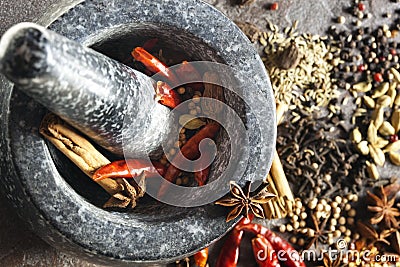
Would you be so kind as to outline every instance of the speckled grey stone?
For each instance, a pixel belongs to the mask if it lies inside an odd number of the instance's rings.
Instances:
[[[130,127],[128,134],[132,139],[124,147],[136,157],[140,158],[159,151],[162,143],[168,141],[168,135],[175,121],[171,116],[168,108],[159,104],[154,100],[155,96],[153,82],[149,77],[76,42],[70,40],[66,38],[35,24],[29,23],[20,23],[9,30],[2,38],[2,48],[0,52],[0,70],[17,88],[37,101],[89,137],[95,142],[112,153],[122,156],[123,150],[122,131],[124,127],[125,118],[129,111],[129,118],[134,127]]]
[[[0,141],[1,150],[4,156],[0,160],[2,183],[9,197],[20,212],[22,217],[30,222],[32,227],[49,243],[95,261],[122,265],[143,262],[170,262],[188,255],[218,239],[233,225],[234,221],[225,224],[226,210],[210,205],[194,208],[180,208],[163,205],[151,199],[145,199],[131,212],[123,213],[106,211],[97,207],[102,196],[93,196],[94,185],[84,182],[88,179],[78,172],[76,168],[43,140],[38,133],[38,127],[46,110],[27,96],[16,91],[1,76],[1,125],[2,129]],[[264,106],[252,111],[262,113],[263,118],[270,122],[269,127],[259,129],[254,120],[254,115],[246,114],[246,124],[250,139],[250,152],[252,161],[247,170],[246,176],[251,176],[257,166],[261,166],[265,175],[271,163],[276,133],[273,95],[268,77],[259,57],[246,38],[233,23],[207,4],[195,0],[135,1],[112,0],[107,2],[98,0],[81,3],[70,10],[50,25],[51,29],[73,40],[89,45],[101,42],[103,36],[117,39],[121,29],[133,30],[144,24],[153,26],[147,36],[155,35],[166,40],[195,59],[219,61],[239,69],[254,82],[259,90],[255,103],[263,102]],[[42,21],[45,26],[49,21]]]

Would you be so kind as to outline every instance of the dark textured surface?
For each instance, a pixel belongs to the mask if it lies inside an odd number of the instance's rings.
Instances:
[[[45,111],[32,100],[16,91],[10,93],[5,82],[2,93],[3,132],[0,145],[5,156],[1,161],[1,174],[8,198],[12,200],[15,206],[32,225],[49,243],[81,256],[94,259],[101,263],[106,257],[131,261],[170,261],[194,252],[220,237],[234,222],[226,223],[224,214],[210,206],[186,209],[163,206],[159,204],[142,207],[138,206],[132,213],[112,213],[95,207],[76,193],[57,171],[44,141],[38,134],[37,128]],[[258,101],[262,101],[263,107],[252,110],[253,114],[261,116],[268,122],[274,121],[274,102],[269,81],[261,61],[245,37],[236,26],[209,6],[203,3],[192,1],[136,1],[134,7],[131,2],[116,0],[107,2],[97,1],[89,1],[79,5],[51,24],[51,29],[71,39],[87,44],[91,44],[99,40],[99,36],[113,27],[127,23],[147,23],[181,29],[176,35],[178,40],[187,33],[194,35],[204,42],[209,48],[199,46],[197,53],[200,59],[217,60],[211,56],[213,50],[224,63],[241,70],[244,77],[251,77],[255,87],[248,87],[245,93],[250,107],[260,107]],[[251,161],[245,178],[249,179],[262,160],[261,176],[264,177],[271,162],[276,131],[273,123],[258,124],[248,115],[247,125],[250,144]],[[211,19],[211,23],[203,24],[207,19]],[[221,153],[223,158],[227,153]]]

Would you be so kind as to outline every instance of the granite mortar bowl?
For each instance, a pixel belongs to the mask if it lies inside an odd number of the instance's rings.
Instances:
[[[98,263],[120,265],[168,263],[192,254],[223,236],[236,221],[225,222],[226,210],[210,205],[193,208],[182,208],[165,205],[148,198],[131,212],[121,212],[102,210],[101,205],[107,197],[93,182],[88,179],[68,160],[40,137],[38,127],[47,110],[15,88],[0,75],[1,125],[0,147],[3,156],[0,160],[1,186],[21,217],[47,242],[70,253]],[[138,0],[134,1],[114,0],[109,1],[94,0],[74,3],[61,2],[48,11],[39,23],[71,39],[82,43],[121,62],[135,45],[140,45],[143,40],[156,37],[166,46],[182,52],[191,60],[201,60],[221,62],[238,69],[256,85],[258,92],[246,92],[255,96],[247,99],[249,105],[264,103],[257,109],[252,111],[271,123],[261,128],[252,115],[247,114],[242,101],[233,95],[227,97],[227,102],[244,117],[248,133],[251,158],[242,181],[252,174],[255,168],[261,167],[264,174],[268,172],[272,159],[275,143],[276,130],[274,100],[268,75],[257,53],[243,34],[231,21],[208,4],[193,0]],[[217,165],[223,163],[230,151],[224,151],[217,158]],[[219,136],[218,144],[224,143],[227,138]],[[210,180],[217,179],[218,173],[214,171]]]

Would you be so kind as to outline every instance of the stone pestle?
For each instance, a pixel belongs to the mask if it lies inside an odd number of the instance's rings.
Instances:
[[[154,83],[151,78],[93,50],[33,23],[20,23],[9,29],[3,36],[0,42],[0,72],[20,90],[34,99],[89,137],[100,146],[117,155],[123,155],[125,149],[129,149],[129,155],[141,157],[154,153],[159,150],[161,144],[166,141],[171,130],[174,121],[168,108],[157,103],[154,99]]]

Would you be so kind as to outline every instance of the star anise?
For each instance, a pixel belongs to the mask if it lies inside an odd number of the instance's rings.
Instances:
[[[371,224],[377,224],[383,221],[385,226],[389,228],[395,228],[399,225],[395,217],[400,216],[400,211],[395,207],[393,207],[395,202],[395,196],[391,197],[387,195],[382,185],[380,188],[380,196],[376,195],[368,191],[367,192],[369,199],[373,204],[368,206],[368,210],[374,213],[374,217],[371,218],[370,221]]]
[[[236,182],[232,181],[230,183],[230,196],[227,196],[214,203],[223,206],[231,207],[233,208],[227,216],[226,221],[228,222],[238,217],[244,209],[247,218],[250,210],[256,217],[265,218],[264,212],[261,204],[264,204],[276,196],[268,191],[267,188],[269,184],[265,182],[262,186],[261,190],[257,190],[254,196],[250,196],[250,190],[251,184],[249,181],[246,185],[245,193],[242,189]]]
[[[122,184],[124,188],[121,192],[115,194],[102,206],[105,208],[134,208],[136,205],[136,201],[140,198],[144,196],[145,192],[145,175],[143,171],[142,174],[138,178],[138,183],[133,185],[126,180],[127,179],[122,179]]]
[[[320,223],[316,216],[313,213],[311,216],[314,227],[314,229],[310,228],[304,228],[302,233],[305,234],[309,235],[311,238],[310,242],[308,244],[305,248],[305,250],[307,250],[314,244],[316,249],[318,246],[318,242],[325,244],[328,238],[328,234],[332,232],[333,231],[326,231],[325,229],[327,222],[330,217],[331,216],[326,216],[326,218]]]
[[[370,244],[374,244],[378,242],[382,242],[390,246],[390,242],[385,239],[390,236],[395,230],[394,229],[384,230],[379,233],[377,232],[373,226],[362,222],[357,222],[358,230],[361,235],[365,238],[371,241]]]

